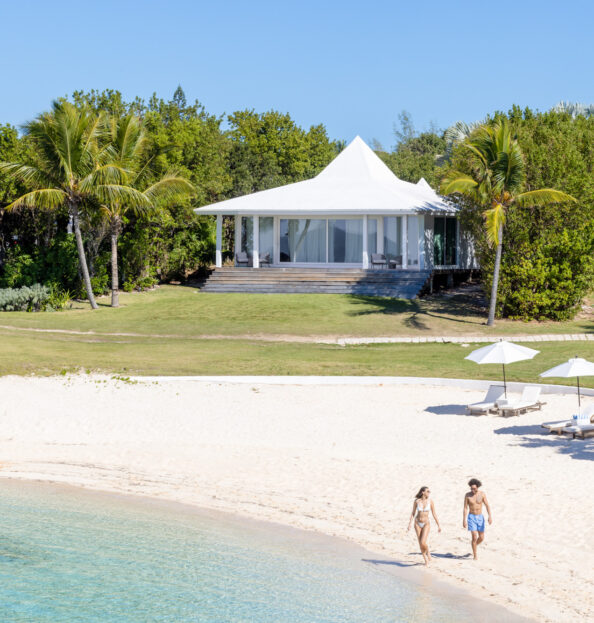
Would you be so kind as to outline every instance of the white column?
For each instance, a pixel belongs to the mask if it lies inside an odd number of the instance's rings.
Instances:
[[[377,254],[384,254],[384,217],[380,215],[377,220],[378,224],[377,231]]]
[[[363,269],[369,269],[369,264],[368,241],[368,216],[364,214],[363,221],[363,226],[362,237],[363,235],[362,244],[362,265]]]
[[[273,233],[274,231],[273,239],[273,264],[280,264],[280,219],[276,215],[273,219]]]
[[[402,268],[405,269],[408,267],[408,222],[407,215],[402,215],[401,227],[402,241],[401,245],[402,253]]]
[[[253,216],[253,268],[259,268],[260,264],[259,263],[259,216]]]
[[[241,216],[237,215],[235,217],[235,224],[234,247],[234,259],[241,250]]]
[[[222,215],[218,214],[216,217],[216,251],[215,264],[217,268],[222,267]]]

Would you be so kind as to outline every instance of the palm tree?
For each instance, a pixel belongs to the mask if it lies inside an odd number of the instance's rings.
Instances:
[[[51,111],[41,114],[38,118],[24,126],[24,133],[30,139],[33,149],[32,161],[26,162],[0,163],[0,171],[22,181],[31,190],[8,205],[7,210],[24,207],[52,210],[65,206],[71,218],[77,246],[80,268],[91,309],[97,308],[93,293],[81,234],[80,221],[83,212],[97,207],[107,201],[124,201],[133,205],[145,205],[150,202],[143,194],[123,184],[124,172],[113,160],[111,147],[105,141],[109,134],[104,115],[95,115],[87,106],[78,108],[67,102],[53,102]]]
[[[478,128],[460,145],[469,152],[469,161],[472,174],[467,174],[453,170],[446,175],[441,186],[441,192],[446,195],[458,193],[470,199],[475,205],[484,207],[489,206],[484,212],[487,239],[490,244],[496,246],[496,254],[487,326],[493,326],[494,322],[502,248],[503,230],[508,209],[513,206],[525,208],[577,200],[566,193],[552,189],[544,189],[522,192],[525,185],[525,166],[523,156],[517,138],[513,135],[507,119],[501,118],[490,125],[483,125]]]
[[[159,206],[163,207],[177,198],[194,192],[194,187],[185,179],[172,173],[164,175],[161,179],[145,188],[147,178],[151,175],[151,163],[154,158],[146,158],[147,140],[141,120],[132,114],[118,119],[112,118],[110,125],[110,140],[116,164],[124,174],[124,178],[127,184],[141,192],[146,199],[145,203],[129,201],[125,197],[117,198],[103,204],[102,209],[110,227],[111,247],[111,274],[112,288],[111,307],[119,307],[118,240],[122,227],[123,219],[127,212],[132,211],[137,215],[145,214]]]

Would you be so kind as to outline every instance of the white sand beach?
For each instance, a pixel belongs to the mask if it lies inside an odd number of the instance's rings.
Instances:
[[[576,396],[546,395],[544,411],[508,418],[463,416],[463,405],[480,400],[485,392],[451,387],[392,385],[375,386],[234,384],[193,381],[126,382],[96,375],[44,378],[0,377],[0,476],[65,482],[103,490],[159,497],[327,533],[355,541],[377,553],[377,560],[395,560],[405,566],[422,563],[414,532],[405,532],[414,495],[421,485],[430,485],[443,530],[440,535],[433,524],[430,542],[435,558],[428,573],[539,621],[594,620],[594,439],[573,440],[544,435],[540,423],[566,417],[576,410]],[[495,514],[476,563],[471,558],[468,534],[462,527],[462,502],[469,477],[480,477]]]

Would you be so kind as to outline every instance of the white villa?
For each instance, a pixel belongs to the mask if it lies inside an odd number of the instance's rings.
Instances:
[[[399,271],[459,270],[476,268],[471,243],[460,229],[456,208],[441,197],[422,179],[416,184],[399,180],[360,137],[356,138],[315,178],[224,201],[196,209],[199,214],[217,215],[216,268],[222,267],[222,216],[235,217],[235,258],[244,266],[254,269],[264,268],[303,269],[335,269],[365,271],[384,269],[396,276]]]

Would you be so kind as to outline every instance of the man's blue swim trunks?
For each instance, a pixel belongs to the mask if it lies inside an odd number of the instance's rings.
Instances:
[[[472,531],[485,532],[485,518],[481,513],[480,515],[468,514],[467,522],[468,530]]]

